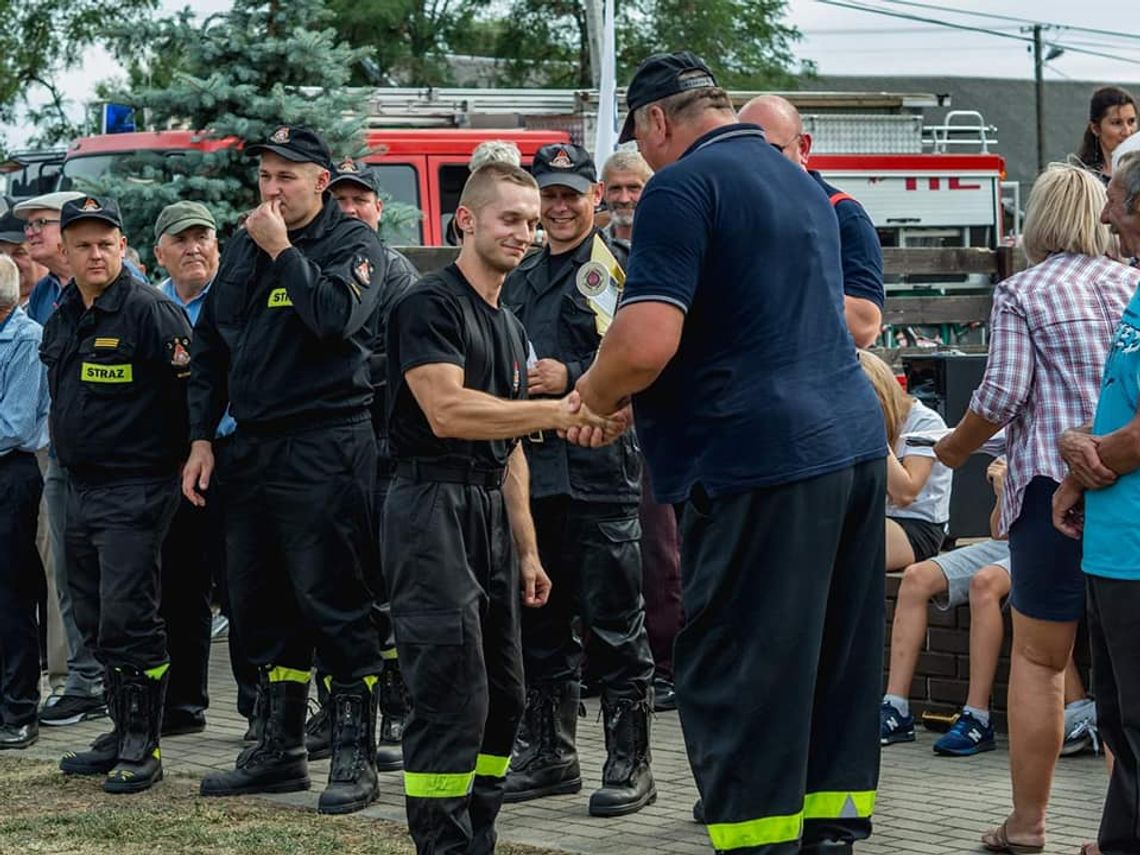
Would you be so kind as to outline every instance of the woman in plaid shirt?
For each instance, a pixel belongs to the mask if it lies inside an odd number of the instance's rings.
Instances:
[[[1084,608],[1084,581],[1080,567],[1080,542],[1064,537],[1051,526],[1051,498],[1067,471],[1057,447],[1061,432],[1090,422],[1095,410],[1101,375],[1113,333],[1136,286],[1136,272],[1106,256],[1115,252],[1115,239],[1099,220],[1106,198],[1102,183],[1079,167],[1055,164],[1039,177],[1029,198],[1023,248],[1032,267],[996,285],[990,324],[991,343],[985,376],[959,426],[936,445],[936,454],[947,466],[956,467],[1001,427],[1006,426],[1009,466],[998,528],[1009,537],[1011,555],[1013,634],[1008,704],[1013,811],[1001,826],[983,835],[982,844],[992,852],[1042,852],[1045,839],[1045,818],[1054,767],[1063,739],[1064,675]]]

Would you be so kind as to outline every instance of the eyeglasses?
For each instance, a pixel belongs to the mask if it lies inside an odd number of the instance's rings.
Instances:
[[[802,137],[802,133],[798,133],[789,141],[782,145],[772,142],[768,144],[782,154]]]
[[[47,225],[60,223],[60,219],[52,219],[41,218],[27,221],[24,226],[24,232],[30,234],[38,234],[42,232]]]

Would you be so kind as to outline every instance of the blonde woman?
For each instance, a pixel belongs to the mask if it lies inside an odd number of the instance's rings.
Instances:
[[[1046,815],[1055,763],[1063,741],[1064,675],[1086,599],[1079,543],[1052,529],[1051,496],[1068,471],[1057,449],[1061,432],[1091,422],[1098,396],[1101,373],[1114,331],[1135,288],[1135,272],[1106,256],[1116,251],[1114,239],[1099,219],[1107,197],[1098,178],[1080,167],[1054,164],[1039,177],[1029,197],[1023,247],[1031,268],[997,284],[990,324],[991,342],[985,375],[958,427],[934,447],[940,461],[957,468],[989,437],[1006,425],[1008,468],[999,523],[1000,534],[1008,534],[1011,558],[1013,633],[1008,704],[1013,811],[1002,825],[984,834],[981,842],[989,851],[1026,853],[1044,850]]]
[[[898,571],[916,562],[928,560],[939,553],[944,539],[949,515],[950,495],[953,473],[936,459],[932,447],[907,445],[905,436],[918,433],[942,433],[947,426],[940,415],[903,390],[891,368],[882,359],[867,351],[860,350],[858,354],[861,366],[875,391],[883,411],[889,446],[893,452],[887,458],[886,572]]]

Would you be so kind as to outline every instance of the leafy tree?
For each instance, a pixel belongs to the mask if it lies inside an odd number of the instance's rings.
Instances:
[[[149,264],[152,225],[162,207],[180,199],[194,199],[210,207],[224,230],[259,203],[254,164],[241,154],[241,143],[265,139],[281,123],[304,124],[321,131],[336,157],[364,155],[365,92],[348,88],[349,69],[364,53],[338,40],[323,0],[236,0],[230,12],[198,22],[188,13],[117,34],[123,43],[158,45],[146,62],[138,62],[130,74],[133,81],[160,80],[161,86],[142,85],[116,97],[134,106],[149,127],[202,129],[195,135],[205,150],[182,151],[172,155],[144,153],[117,161],[114,172],[91,186],[119,199],[128,234]],[[161,65],[170,54],[178,57],[177,65]]]
[[[86,47],[107,42],[110,22],[132,27],[148,18],[157,6],[157,0],[0,0],[0,18],[5,22],[0,31],[0,122],[11,123],[16,119],[18,109],[27,102],[28,92],[37,86],[47,91],[49,101],[45,107],[31,111],[29,118],[39,129],[38,142],[46,144],[68,139],[84,127],[84,123],[74,124],[68,115],[64,97],[56,82],[59,71],[76,67],[82,61]]]
[[[367,51],[365,59],[375,64],[359,63],[353,68],[353,81],[358,84],[437,86],[452,83],[452,77],[445,57],[468,29],[475,25],[477,13],[489,7],[491,0],[329,0],[329,8],[334,13],[336,30],[342,39]]]
[[[628,80],[641,59],[655,52],[689,49],[706,59],[717,74],[719,82],[730,88],[790,87],[796,82],[792,45],[801,37],[797,30],[783,21],[787,9],[787,0],[616,0],[619,81]],[[500,58],[496,83],[502,86],[590,87],[592,82],[585,4],[579,0],[508,0],[488,8],[457,42],[464,52]]]

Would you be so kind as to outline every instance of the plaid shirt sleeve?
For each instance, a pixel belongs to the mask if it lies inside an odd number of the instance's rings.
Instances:
[[[989,353],[985,373],[981,384],[972,397],[970,409],[990,423],[1004,425],[1011,421],[1025,405],[1033,385],[1035,366],[1033,344],[1026,316],[1013,294],[1006,292],[995,293],[995,301],[991,316]]]

